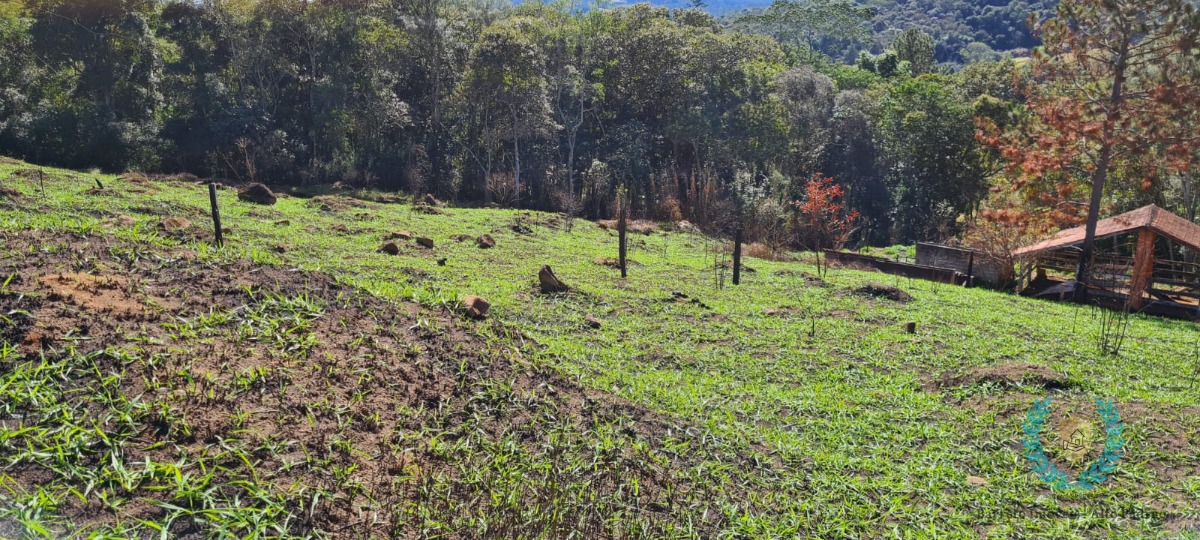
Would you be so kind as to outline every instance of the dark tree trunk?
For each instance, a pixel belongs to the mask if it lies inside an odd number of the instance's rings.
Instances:
[[[1102,145],[1092,180],[1092,190],[1084,240],[1082,244],[1076,277],[1075,302],[1086,302],[1088,298],[1088,284],[1090,280],[1091,262],[1093,256],[1099,211],[1104,186],[1113,151],[1112,140],[1117,123],[1120,119],[1122,109],[1121,104],[1129,44],[1127,39],[1117,52],[1117,60],[1114,69],[1114,82],[1108,104],[1102,137]]]

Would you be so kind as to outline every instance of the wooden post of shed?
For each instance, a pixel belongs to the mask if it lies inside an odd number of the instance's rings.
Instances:
[[[1131,309],[1138,310],[1144,308],[1144,297],[1151,284],[1155,260],[1154,252],[1156,235],[1154,231],[1148,228],[1143,228],[1138,230],[1138,237],[1135,252],[1134,263],[1128,298],[1128,304]]]

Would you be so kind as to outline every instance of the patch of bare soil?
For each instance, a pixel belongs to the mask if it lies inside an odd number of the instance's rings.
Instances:
[[[1011,363],[995,366],[981,366],[972,368],[963,373],[947,373],[934,383],[935,387],[961,386],[991,382],[1012,386],[1019,384],[1035,385],[1050,389],[1058,389],[1067,388],[1074,385],[1067,377],[1044,366],[1026,363]]]
[[[19,206],[25,203],[27,199],[20,191],[12,187],[0,185],[0,206],[9,206],[7,205]]]
[[[0,298],[0,312],[15,314],[0,332],[0,340],[20,345],[17,363],[66,357],[69,348],[85,355],[104,350],[126,350],[151,363],[103,354],[96,357],[102,373],[123,373],[119,391],[178,413],[169,423],[148,416],[122,451],[126,461],[192,462],[235,441],[243,447],[276,450],[253,452],[255,470],[265,484],[283,490],[300,484],[330,495],[288,503],[305,509],[289,534],[326,531],[329,538],[421,537],[402,512],[420,508],[444,523],[461,522],[482,511],[474,501],[488,501],[501,470],[491,471],[483,448],[513,440],[531,456],[557,464],[523,493],[510,512],[541,507],[546,515],[564,515],[574,530],[608,531],[605,511],[561,503],[574,495],[537,492],[552,486],[584,486],[598,498],[618,498],[625,509],[653,524],[688,522],[705,536],[719,526],[722,512],[714,506],[734,488],[715,482],[688,482],[679,471],[698,465],[706,451],[702,430],[606,393],[584,388],[553,370],[528,364],[520,351],[476,338],[474,325],[493,325],[492,334],[512,333],[495,321],[471,322],[445,308],[433,309],[375,298],[323,275],[243,262],[219,266],[170,255],[117,257],[131,247],[117,239],[94,237],[87,243],[46,232],[25,231],[0,238],[6,253],[23,253],[14,260],[0,260],[0,273],[17,275]],[[95,501],[66,497],[56,512],[79,529],[113,522],[162,519],[166,512],[153,502],[172,502],[170,492],[134,487],[126,495],[133,502],[115,511]],[[269,316],[279,300],[298,298],[321,308],[305,328],[263,334],[276,326],[294,324],[294,315]],[[29,465],[5,470],[18,485],[31,488],[55,478],[52,471]],[[486,511],[518,536],[546,534],[537,523],[522,525],[493,506]],[[202,536],[206,525],[193,518],[180,518],[169,532],[174,537]],[[610,448],[595,444],[591,430],[613,429],[622,442]],[[213,484],[224,485],[241,464],[229,463]],[[588,467],[559,467],[556,460],[569,458]],[[374,505],[384,511],[364,518],[359,509]],[[697,450],[678,451],[681,439]],[[486,471],[468,481],[464,471]],[[64,382],[88,389],[87,380]],[[635,493],[627,487],[633,478],[641,488]],[[94,467],[108,466],[97,452]],[[733,468],[760,469],[748,461]]]
[[[77,272],[44,275],[38,278],[38,283],[51,292],[47,297],[50,301],[60,301],[103,314],[111,314],[117,318],[141,315],[147,311],[147,305],[137,298],[138,294],[131,288],[129,280],[119,275],[96,276]],[[164,301],[155,297],[156,302],[160,304]]]
[[[908,293],[896,287],[882,284],[868,284],[854,290],[854,293],[860,295],[886,299],[902,303],[909,302],[912,298]]]

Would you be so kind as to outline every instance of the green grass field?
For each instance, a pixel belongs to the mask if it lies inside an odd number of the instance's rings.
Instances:
[[[105,241],[99,260],[155,259],[174,253],[200,264],[266,265],[323,274],[379,300],[419,303],[428,314],[456,311],[463,295],[481,295],[493,304],[487,322],[449,316],[440,325],[478,335],[489,356],[502,355],[532,374],[549,373],[660,418],[672,433],[557,424],[541,414],[522,424],[566,435],[530,441],[491,433],[475,447],[445,451],[445,474],[422,485],[442,493],[411,498],[443,505],[418,508],[402,499],[349,495],[362,513],[337,522],[355,525],[346,531],[298,518],[313,495],[302,481],[259,483],[255,466],[271,459],[223,442],[179,444],[170,432],[156,438],[135,432],[139,407],[171,407],[171,396],[152,402],[114,382],[104,400],[88,397],[89,420],[72,423],[74,412],[55,407],[70,396],[71,370],[94,369],[96,380],[124,375],[94,367],[86,340],[46,355],[22,353],[15,341],[0,348],[0,436],[0,535],[129,537],[179,533],[168,520],[192,519],[196,537],[247,536],[378,537],[567,537],[573,529],[581,537],[880,538],[1200,538],[1200,337],[1194,323],[1134,316],[1119,355],[1099,353],[1100,317],[1090,309],[834,267],[821,280],[805,254],[800,263],[745,259],[751,270],[737,287],[714,269],[726,247],[700,235],[671,232],[632,236],[628,279],[596,259],[616,256],[616,234],[592,223],[544,213],[440,207],[434,214],[376,193],[346,193],[318,198],[283,196],[274,207],[240,202],[232,189],[219,190],[227,246],[213,248],[206,186],[173,181],[143,183],[111,176],[45,169],[44,188],[26,163],[0,163],[0,183],[21,193],[0,200],[0,284],[35,253]],[[1053,395],[1056,420],[1068,412],[1094,419],[1093,397],[1113,399],[1125,424],[1125,452],[1111,478],[1092,491],[1054,491],[1033,474],[1022,450],[1022,422],[1034,401]],[[614,447],[648,445],[639,463],[652,465],[657,493],[688,485],[678,504],[639,506],[639,482],[610,477],[604,488],[590,480],[600,439]],[[273,356],[304,355],[305,313],[325,313],[285,294],[259,324],[248,310],[218,312],[246,336],[283,336]],[[110,438],[133,445],[190,448],[160,470],[125,460],[118,443],[100,468],[137,468],[132,487],[103,474],[74,470],[65,454]],[[196,496],[150,489],[211,473],[195,454],[232,452],[219,462],[258,502],[241,515],[223,487],[198,487]],[[1020,363],[1044,366],[1066,377],[1056,384],[975,377],[976,368]],[[203,333],[182,335],[180,316],[147,324],[173,325],[175,356],[202,355]],[[435,240],[431,250],[402,239],[398,256],[377,252],[387,233],[404,230]],[[531,505],[568,465],[578,469],[556,504]],[[553,296],[539,293],[536,275],[547,264],[573,291]],[[907,303],[855,293],[867,283],[898,287],[913,296]],[[184,235],[161,232],[159,222],[170,215],[194,222]],[[342,472],[348,480],[323,487],[328,498],[353,490],[355,471]],[[5,284],[4,296],[37,295],[36,287]],[[473,240],[483,233],[495,237],[495,249],[479,249]],[[386,528],[362,516],[374,511],[389,515]],[[374,449],[351,449],[367,464],[377,458]],[[582,533],[585,513],[605,525]],[[1057,461],[1057,435],[1048,435],[1046,447]],[[521,525],[497,529],[500,518]]]

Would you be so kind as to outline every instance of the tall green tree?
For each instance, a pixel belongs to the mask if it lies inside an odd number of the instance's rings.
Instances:
[[[896,51],[897,57],[901,62],[907,62],[909,75],[916,76],[933,72],[936,67],[935,52],[935,44],[934,39],[920,29],[910,28],[895,38],[891,45],[892,49]]]
[[[951,237],[957,232],[956,220],[961,215],[971,213],[987,192],[987,183],[975,134],[972,106],[959,98],[943,77],[925,76],[901,82],[885,91],[879,111],[879,120],[886,177],[894,195],[894,240],[904,242]]]

